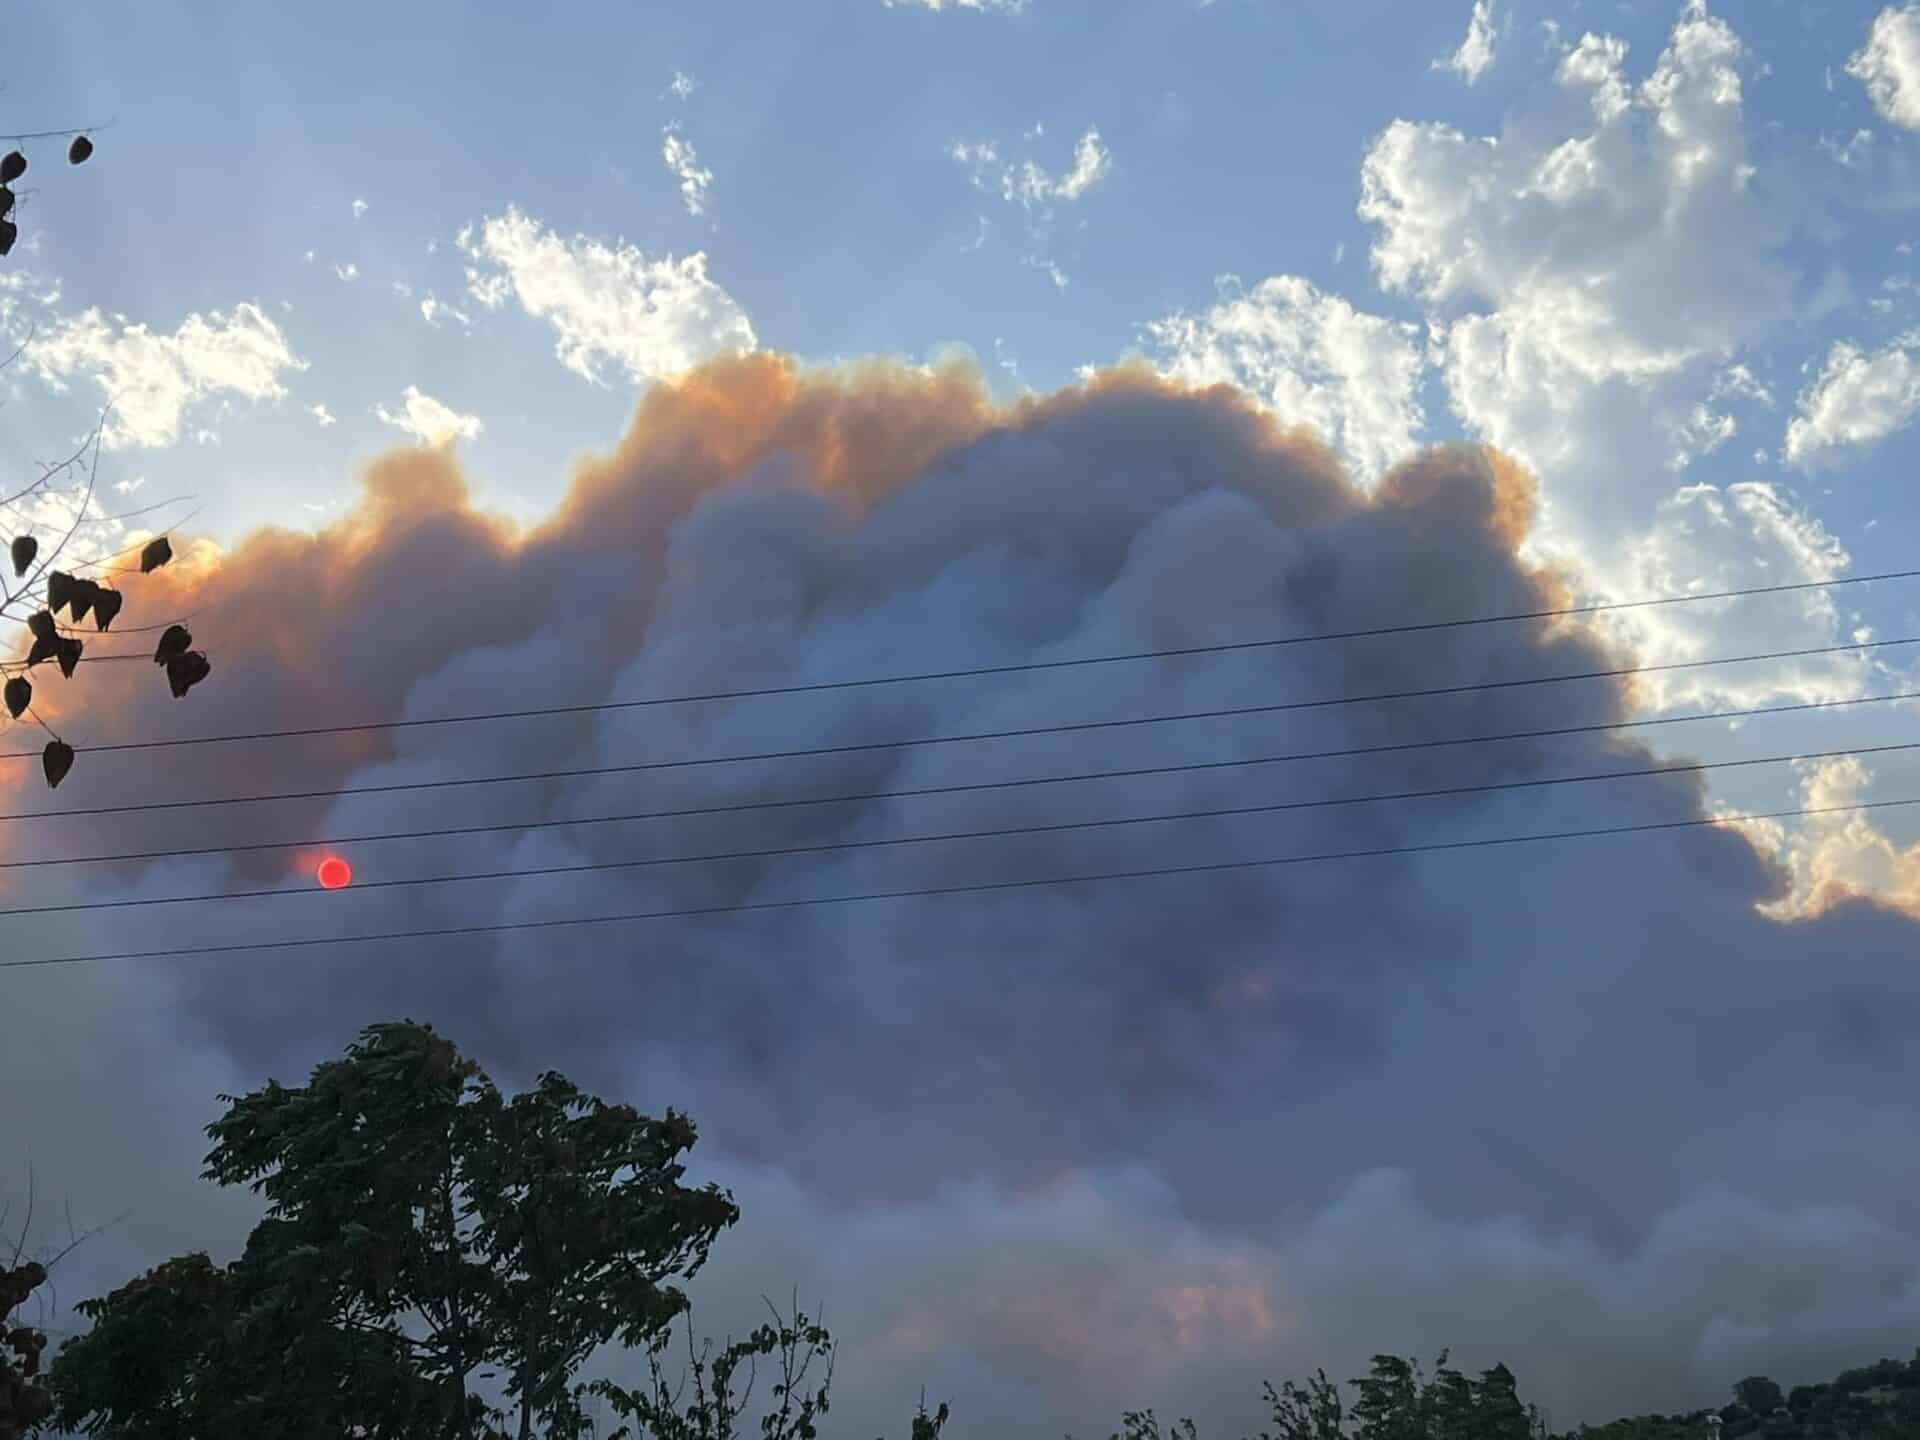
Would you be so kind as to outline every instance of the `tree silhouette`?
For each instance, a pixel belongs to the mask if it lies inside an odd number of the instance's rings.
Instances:
[[[51,1271],[73,1250],[107,1226],[76,1230],[68,1215],[69,1243],[49,1253],[24,1258],[34,1216],[35,1190],[33,1170],[29,1166],[26,1214],[9,1256],[0,1255],[0,1440],[18,1440],[37,1433],[56,1408],[49,1375],[41,1360],[48,1340],[43,1328],[25,1323],[18,1313],[35,1293],[48,1284]],[[0,1247],[4,1247],[4,1232],[11,1205],[0,1207]],[[42,1319],[47,1297],[41,1295]]]

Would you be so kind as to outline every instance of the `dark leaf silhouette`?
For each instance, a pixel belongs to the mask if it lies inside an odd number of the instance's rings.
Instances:
[[[69,608],[72,619],[77,623],[84,620],[96,601],[99,593],[99,585],[91,580],[80,580],[72,582],[68,594]]]
[[[23,153],[16,149],[0,159],[0,183],[9,184],[24,174],[27,168],[27,160]]]
[[[16,677],[7,681],[4,690],[5,705],[11,717],[17,719],[26,709],[32,697],[32,684],[24,677]]]
[[[155,652],[154,660],[157,665],[164,665],[188,652],[192,643],[191,633],[183,626],[176,624],[169,626],[162,635]]]
[[[24,535],[13,539],[11,546],[11,557],[16,577],[23,575],[37,556],[39,546],[36,538],[30,535]]]
[[[86,161],[94,153],[94,147],[91,141],[85,136],[78,136],[72,142],[69,148],[68,157],[70,164],[77,165]]]
[[[166,564],[174,557],[167,537],[161,536],[152,541],[142,550],[140,571],[145,574]]]
[[[212,667],[203,652],[190,651],[168,661],[166,665],[169,683],[174,698],[183,698],[193,686],[207,677]]]
[[[107,631],[123,606],[124,598],[119,591],[103,587],[96,587],[96,593],[93,604],[97,629],[102,632]]]
[[[10,253],[18,236],[17,226],[10,220],[0,218],[0,258]]]
[[[75,597],[76,582],[70,574],[56,570],[49,573],[46,594],[48,611],[56,613],[71,603]]]
[[[50,788],[56,788],[72,768],[75,753],[71,746],[62,741],[56,739],[48,742],[43,752],[43,768]]]
[[[11,188],[0,184],[0,218],[10,215],[14,208],[16,198]]]
[[[30,668],[58,654],[58,637],[36,638],[29,651],[26,663]]]
[[[63,636],[56,639],[56,653],[60,669],[65,677],[71,678],[83,651],[83,643],[76,638]]]
[[[44,609],[31,614],[26,621],[29,630],[37,640],[51,643],[58,633],[52,614],[49,610]]]

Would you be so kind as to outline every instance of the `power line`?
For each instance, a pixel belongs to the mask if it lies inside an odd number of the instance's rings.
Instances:
[[[1001,827],[979,830],[743,850],[441,876],[361,882],[361,891],[486,880],[514,879],[685,864],[782,857],[928,843],[1014,837],[1200,819],[1234,817],[1407,800],[1459,796],[1755,766],[1919,750],[1920,741],[1847,749],[1554,777],[1480,783],[1395,792],[1180,811],[1154,815]],[[310,896],[320,892],[304,887],[0,908],[0,916],[63,913],[243,899]]]
[[[1537,610],[1492,616],[1375,627],[1343,631],[1043,661],[1034,661],[888,676],[828,681],[577,705],[435,717],[121,743],[89,747],[89,753],[98,753],[332,734],[778,696],[1023,673],[1415,633],[1492,624],[1567,617],[1618,610],[1783,593],[1920,576],[1920,569],[1818,581]],[[1734,660],[1793,658],[1873,648],[1880,645],[1914,643],[1910,639],[1782,651]],[[1688,662],[1599,673],[1624,674],[1735,661]],[[0,752],[0,759],[38,759],[36,752]],[[137,659],[137,655],[99,657],[103,659]]]
[[[319,848],[395,840],[408,840],[738,813],[839,804],[894,801],[899,799],[1251,767],[1300,761],[1358,757],[1438,748],[1597,733],[1714,720],[1736,719],[1920,699],[1920,690],[1849,699],[1714,711],[1620,722],[1601,722],[1464,737],[1421,740],[1243,758],[1188,762],[997,781],[964,782],[887,790],[717,804],[576,818],[534,820],[292,840],[152,850],[85,856],[0,861],[0,869],[152,860],[283,849]]]
[[[74,956],[0,960],[0,968],[20,968],[365,943],[397,939],[421,939],[576,926],[737,914],[914,898],[976,894],[1023,889],[1193,875],[1333,861],[1432,853],[1684,829],[1762,820],[1857,812],[1920,804],[1916,798],[1597,828],[1286,856],[1027,879],[695,907],[684,907],[607,916],[578,917],[330,937],[311,937]]]
[[[324,789],[4,814],[0,821],[10,821],[115,814],[437,789],[815,757],[1134,727],[1189,721],[1292,712],[1358,704],[1435,697],[1783,658],[1800,655],[1920,643],[1919,636],[1852,646],[1770,652],[1702,661],[1683,661],[1505,680],[1192,711],[1156,716],[1117,718],[878,741],[524,773],[515,775],[459,778]]]

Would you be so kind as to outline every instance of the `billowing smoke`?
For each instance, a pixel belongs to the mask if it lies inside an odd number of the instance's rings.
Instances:
[[[666,919],[5,971],[3,1129],[28,1137],[41,1183],[91,1214],[136,1213],[65,1285],[73,1298],[190,1244],[233,1250],[245,1204],[192,1183],[215,1088],[294,1078],[376,1018],[430,1019],[511,1084],[549,1067],[647,1108],[685,1107],[747,1214],[706,1281],[715,1326],[753,1324],[759,1290],[823,1299],[845,1338],[835,1419],[897,1431],[922,1382],[984,1430],[1082,1434],[1146,1403],[1228,1427],[1255,1422],[1260,1377],[1358,1372],[1377,1348],[1510,1364],[1558,1423],[1710,1402],[1755,1368],[1788,1383],[1911,1346],[1920,1330],[1920,1155],[1919,926],[1863,900],[1788,924],[1758,914],[1784,877],[1733,830],[1693,827],[1548,843]],[[323,846],[0,873],[5,906],[293,887],[292,897],[0,918],[7,955],[75,955],[695,909],[1699,819],[1709,812],[1698,774],[950,841],[820,850],[845,843],[1645,768],[1697,745],[1716,758],[1771,754],[1764,729],[1697,726],[913,795],[907,791],[1617,722],[1632,708],[1622,683],[1596,681],[981,741],[945,737],[1602,669],[1629,662],[1580,624],[1535,622],[734,700],[89,756],[86,744],[694,694],[1183,647],[1553,607],[1568,590],[1514,558],[1532,523],[1532,479],[1491,451],[1425,451],[1362,491],[1313,435],[1280,430],[1226,388],[1190,394],[1136,370],[999,410],[972,373],[872,366],[818,373],[768,354],[719,362],[648,392],[614,451],[583,466],[553,517],[527,534],[471,510],[458,463],[443,451],[397,451],[370,467],[358,509],[317,536],[262,531],[227,553],[192,548],[139,592],[136,621],[188,611],[215,677],[178,705],[143,664],[105,665],[45,693],[82,755],[56,797],[19,763],[0,782],[4,812],[365,787],[843,746],[809,757],[0,824],[0,860],[563,820],[857,794],[857,801],[340,846],[360,884],[337,894],[311,884]],[[803,853],[391,889],[386,880],[803,847]]]

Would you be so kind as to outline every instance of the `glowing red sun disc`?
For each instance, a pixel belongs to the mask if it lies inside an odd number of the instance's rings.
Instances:
[[[338,857],[329,857],[321,862],[316,873],[316,877],[321,887],[329,890],[343,888],[351,882],[352,876],[351,866],[343,859]]]

